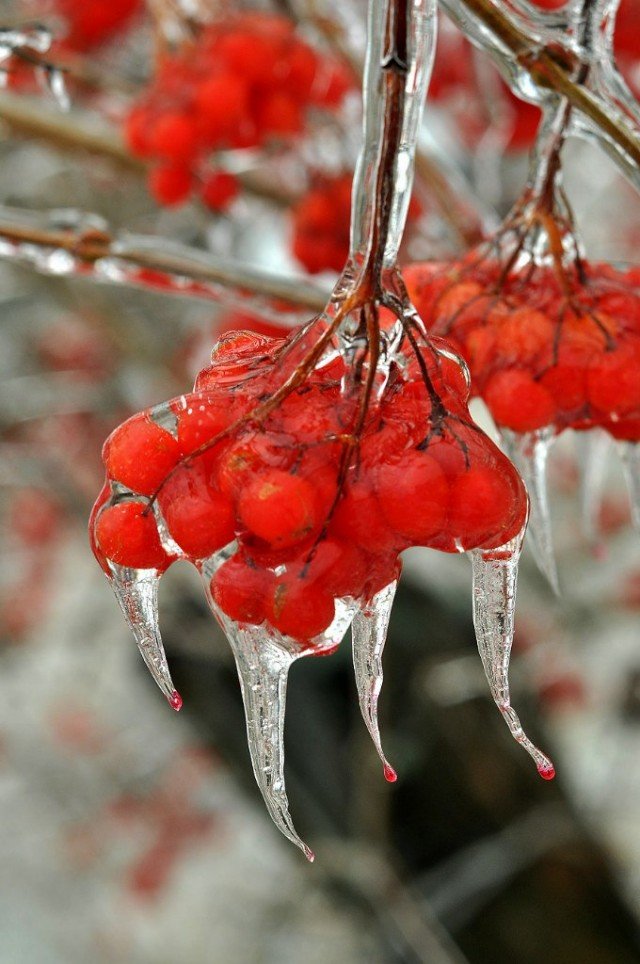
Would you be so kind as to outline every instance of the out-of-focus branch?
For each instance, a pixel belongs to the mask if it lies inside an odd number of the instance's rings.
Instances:
[[[91,125],[83,123],[73,116],[60,114],[42,107],[19,96],[3,92],[0,96],[0,120],[7,124],[17,134],[38,140],[43,140],[59,148],[76,152],[86,152],[104,157],[135,172],[143,173],[145,169],[144,164],[129,153],[122,140],[104,125]]]
[[[0,120],[6,124],[17,134],[37,140],[41,140],[65,151],[90,153],[116,163],[136,174],[143,175],[147,169],[146,163],[131,154],[117,132],[103,124],[90,124],[72,115],[64,115],[47,110],[37,104],[19,96],[3,92],[0,96]],[[272,185],[258,173],[247,171],[238,175],[244,189],[255,196],[261,197],[280,206],[291,204],[296,199],[282,187]]]
[[[54,211],[48,216],[11,208],[0,208],[0,258],[28,265],[43,273],[69,277],[89,278],[100,282],[127,285],[219,302],[254,312],[283,324],[294,325],[304,321],[308,313],[323,310],[329,293],[305,279],[285,277],[251,267],[218,261],[208,253],[160,238],[126,234],[112,235],[107,228],[96,227],[89,215],[82,221],[75,212]]]
[[[624,114],[605,99],[574,79],[575,63],[568,65],[549,48],[543,47],[520,26],[515,19],[490,0],[441,0],[443,8],[471,41],[489,54],[503,74],[507,65],[507,80],[511,79],[514,66],[528,73],[536,86],[563,95],[572,107],[581,112],[603,148],[636,186],[640,189],[640,132],[631,117]]]

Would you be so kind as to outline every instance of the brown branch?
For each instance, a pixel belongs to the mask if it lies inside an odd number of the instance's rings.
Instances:
[[[287,307],[318,312],[326,304],[327,292],[307,280],[284,277],[254,268],[216,261],[209,253],[158,238],[115,236],[101,230],[64,229],[42,225],[33,213],[6,208],[0,210],[0,238],[9,243],[0,246],[0,258],[27,264],[45,273],[58,270],[48,265],[46,255],[66,251],[74,259],[59,272],[67,276],[90,277],[94,280],[135,286],[167,293],[216,301],[226,301],[286,323]],[[109,261],[122,270],[122,276],[102,270]]]
[[[586,117],[629,158],[640,171],[640,132],[629,125],[621,115],[616,116],[608,105],[580,83],[573,80],[572,73],[575,65],[565,65],[547,48],[541,48],[501,9],[490,0],[458,0],[467,13],[472,15],[474,20],[489,30],[498,43],[492,47],[488,41],[483,46],[500,67],[506,50],[522,69],[527,71],[536,85],[564,96],[570,104]],[[463,26],[455,3],[450,0],[442,0],[443,8],[469,37],[468,18]],[[474,43],[480,43],[479,39],[470,36]]]
[[[17,134],[37,140],[41,140],[65,151],[85,152],[102,157],[140,176],[145,175],[149,165],[131,154],[119,134],[110,127],[85,123],[74,116],[64,115],[43,109],[40,105],[19,96],[3,92],[0,96],[0,120],[6,124]],[[244,189],[253,195],[264,199],[279,206],[288,206],[297,199],[283,187],[270,184],[265,177],[256,172],[247,171],[238,175]]]
[[[463,203],[444,172],[434,159],[418,147],[416,151],[415,170],[438,210],[439,215],[448,226],[457,242],[466,248],[475,245],[485,236],[481,217],[468,206]],[[318,32],[322,36],[329,46],[352,70],[355,78],[361,79],[363,71],[363,62],[350,48],[344,35],[336,23],[325,17],[308,9],[304,17]]]

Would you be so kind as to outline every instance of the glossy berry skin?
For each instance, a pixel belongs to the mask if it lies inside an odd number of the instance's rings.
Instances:
[[[134,416],[117,428],[106,441],[103,450],[103,459],[108,475],[137,494],[151,496],[169,473],[176,465],[181,454],[178,443],[169,432],[153,422],[144,414]]]
[[[500,265],[488,258],[481,260],[476,257],[450,265],[427,264],[410,266],[404,274],[412,299],[431,332],[448,337],[467,361],[471,372],[474,392],[484,399],[497,425],[525,435],[550,426],[558,432],[567,427],[581,430],[599,425],[618,438],[620,419],[625,419],[625,438],[640,438],[632,426],[640,415],[640,283],[633,270],[625,272],[604,264],[583,263],[584,278],[569,266],[566,270],[569,295],[550,268],[526,266],[502,278]]]
[[[97,545],[103,554],[115,564],[136,569],[164,569],[167,564],[167,556],[160,543],[153,515],[149,512],[147,504],[142,502],[125,502],[106,507],[99,513],[95,525],[95,537]]]
[[[169,533],[187,557],[199,559],[207,558],[234,540],[236,523],[232,501],[208,482],[205,465],[195,462],[182,465],[168,478],[159,495],[158,499]]]
[[[335,617],[337,600],[366,602],[398,576],[400,553],[413,544],[454,552],[502,546],[524,530],[528,501],[521,480],[503,454],[470,422],[466,406],[469,391],[464,372],[444,342],[422,343],[419,355],[391,368],[381,400],[372,402],[357,436],[351,435],[358,412],[357,396],[343,391],[348,369],[339,353],[309,372],[304,381],[277,404],[263,408],[277,393],[296,359],[308,350],[303,337],[290,335],[290,343],[244,331],[225,335],[213,350],[211,365],[197,376],[196,390],[159,408],[164,425],[176,416],[171,432],[157,426],[149,412],[135,416],[113,433],[104,450],[109,485],[102,492],[94,518],[95,551],[101,561],[123,559],[122,539],[104,539],[101,520],[122,509],[111,504],[125,486],[154,498],[176,552],[200,567],[215,565],[217,552],[233,553],[216,569],[209,586],[218,611],[239,624],[260,625],[302,647],[321,645]],[[153,514],[147,511],[143,522],[133,514],[133,541],[146,562],[157,550]]]
[[[304,479],[284,471],[268,470],[258,474],[243,489],[238,502],[238,513],[241,520],[251,533],[277,548],[287,547],[301,542],[312,533],[320,521],[317,509],[317,500],[314,486]]]

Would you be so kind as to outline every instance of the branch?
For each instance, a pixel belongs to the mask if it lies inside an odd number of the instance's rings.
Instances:
[[[19,96],[3,92],[0,96],[0,120],[6,123],[14,132],[36,140],[42,140],[63,150],[74,152],[86,152],[103,157],[140,176],[144,175],[149,168],[144,161],[132,156],[119,134],[104,124],[87,124],[76,117],[52,112]],[[257,172],[246,171],[237,175],[245,190],[255,196],[263,198],[279,206],[288,206],[297,199],[282,187],[273,185]]]
[[[6,207],[0,209],[0,258],[27,265],[45,274],[92,279],[99,282],[125,285],[218,302],[253,312],[283,325],[295,325],[307,319],[308,313],[321,311],[327,301],[327,292],[308,280],[281,276],[252,267],[219,261],[208,253],[160,238],[122,233],[114,236],[91,215],[78,216],[77,212],[53,211],[46,215]]]
[[[576,64],[566,65],[547,48],[541,46],[512,18],[490,0],[441,0],[442,6],[451,18],[471,41],[490,55],[503,75],[512,82],[507,63],[527,72],[537,87],[563,95],[572,107],[581,112],[597,136],[601,145],[635,186],[640,189],[640,132],[630,116],[626,116],[600,95],[594,93],[572,77]]]

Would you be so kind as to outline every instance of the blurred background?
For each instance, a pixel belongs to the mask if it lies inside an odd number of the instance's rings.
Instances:
[[[147,673],[86,539],[87,514],[102,483],[101,441],[128,414],[188,389],[220,331],[253,325],[266,332],[308,316],[311,309],[240,299],[234,287],[197,292],[150,271],[132,287],[124,269],[102,264],[102,276],[51,241],[56,230],[112,236],[124,230],[171,240],[224,266],[252,266],[295,280],[296,292],[328,291],[346,244],[348,206],[339,207],[359,143],[359,97],[353,68],[362,52],[365,5],[275,4],[270,10],[295,22],[296,33],[335,74],[339,96],[310,106],[297,128],[217,156],[215,165],[235,178],[234,195],[222,202],[195,189],[178,203],[160,193],[131,144],[127,116],[145,97],[162,51],[240,6],[169,2],[107,4],[96,0],[3,0],[0,27],[45,22],[57,38],[49,51],[4,54],[6,86],[0,97],[0,520],[3,551],[0,566],[0,959],[3,964],[163,964],[282,964],[322,961],[386,964],[623,964],[640,960],[640,551],[614,450],[599,451],[602,487],[580,487],[581,447],[566,432],[549,465],[553,521],[562,593],[556,598],[526,553],[521,567],[512,698],[529,733],[553,758],[559,776],[546,784],[509,734],[489,695],[473,637],[469,562],[423,549],[408,552],[387,643],[381,714],[385,746],[400,779],[388,786],[358,713],[348,639],[331,659],[301,661],[292,670],[287,709],[287,781],[296,826],[318,855],[311,867],[270,823],[251,774],[239,688],[230,650],[206,607],[195,571],[180,563],[162,581],[160,618],[172,675],[186,703],[179,716],[171,712]],[[404,260],[456,255],[507,211],[524,183],[538,115],[506,93],[483,54],[472,53],[444,19]],[[589,257],[637,261],[640,205],[630,186],[594,146],[571,140],[565,156],[566,184]],[[639,77],[632,27],[619,56],[630,83]],[[72,107],[64,113],[56,96],[61,64]],[[630,24],[640,15],[639,0],[625,0]],[[101,26],[99,11],[107,6],[117,22]]]

